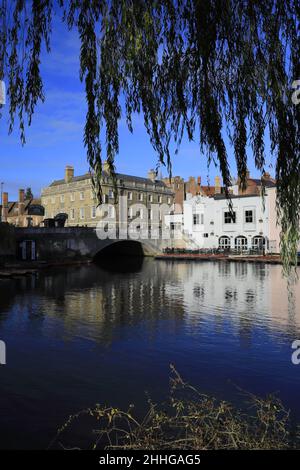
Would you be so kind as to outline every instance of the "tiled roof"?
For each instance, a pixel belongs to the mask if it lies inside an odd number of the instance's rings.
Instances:
[[[262,179],[264,180],[251,178],[248,180],[253,182],[258,186],[262,186],[263,183],[265,187],[276,187],[276,183],[275,180],[271,179]]]
[[[18,215],[19,202],[17,201],[10,201],[12,202],[8,202],[8,212],[9,216]],[[29,207],[33,205],[41,205],[41,199],[39,198],[35,198],[33,199],[28,199],[24,201],[24,213],[26,213],[27,212]]]
[[[230,194],[230,198],[233,199],[242,198],[257,197],[261,197],[261,195],[257,193],[252,193],[250,194]],[[215,199],[227,199],[227,198],[226,194],[217,194],[212,197]]]
[[[151,179],[137,176],[133,176],[119,173],[116,173],[116,178],[121,180],[128,181],[134,181],[138,183],[145,184],[152,184],[153,186],[154,182]],[[75,182],[84,180],[91,179],[92,175],[90,173],[86,173],[86,174],[79,176],[73,177],[70,182]],[[65,184],[65,179],[60,179],[62,180],[57,180],[52,182],[49,187]],[[162,187],[167,187],[167,186],[164,182],[160,180],[155,180],[155,184]],[[102,177],[109,177],[110,175],[106,172],[102,171]]]
[[[215,186],[201,186],[201,188],[200,188],[204,193],[206,196],[211,197],[209,196],[214,196],[215,194]],[[222,187],[221,190],[222,192]]]

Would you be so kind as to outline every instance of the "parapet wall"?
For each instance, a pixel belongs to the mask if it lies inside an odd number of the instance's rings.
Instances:
[[[16,243],[14,227],[13,227],[7,223],[0,223],[0,264],[14,260],[16,256]]]

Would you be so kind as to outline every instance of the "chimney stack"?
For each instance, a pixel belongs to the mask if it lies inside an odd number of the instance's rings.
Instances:
[[[2,195],[2,214],[1,221],[3,222],[7,222],[8,212],[8,194],[7,192],[3,192]]]
[[[105,160],[103,164],[103,171],[109,174],[110,174],[110,169],[109,164],[107,160]]]
[[[156,178],[156,173],[154,169],[150,169],[148,173],[148,178],[154,182],[155,182]]]
[[[216,176],[215,179],[215,194],[220,194],[221,192],[221,180],[219,176]]]
[[[19,201],[17,202],[22,203],[23,203],[25,199],[25,190],[23,189],[19,189]]]
[[[270,173],[266,172],[264,172],[262,176],[262,179],[265,180],[270,180],[271,178]]]
[[[24,206],[25,194],[25,190],[23,189],[19,189],[19,199],[18,204],[19,212],[19,216],[24,214]]]
[[[69,165],[68,164],[65,168],[65,182],[67,183],[71,182],[71,181],[74,177],[74,167]]]

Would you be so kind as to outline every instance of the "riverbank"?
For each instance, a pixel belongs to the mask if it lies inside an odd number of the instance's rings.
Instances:
[[[221,261],[228,262],[261,263],[278,265],[282,263],[280,255],[267,255],[263,256],[251,255],[236,255],[214,254],[163,254],[155,256],[154,259],[158,260],[185,261]],[[84,258],[86,259],[74,260],[65,259],[61,261],[39,261],[25,262],[21,261],[12,263],[7,263],[1,266],[0,267],[0,279],[11,278],[31,275],[48,268],[68,266],[78,266],[92,263],[91,258]]]
[[[156,256],[155,259],[160,260],[179,260],[202,261],[213,261],[248,262],[272,264],[282,264],[281,260],[280,255],[263,255],[259,256],[255,255],[236,255],[214,254],[187,254],[164,254]]]
[[[11,278],[30,275],[37,273],[39,270],[43,270],[49,268],[65,266],[78,266],[86,264],[89,264],[93,261],[90,259],[82,259],[80,260],[73,260],[53,261],[49,261],[45,262],[41,261],[23,262],[8,263],[0,266],[0,279],[7,278]]]

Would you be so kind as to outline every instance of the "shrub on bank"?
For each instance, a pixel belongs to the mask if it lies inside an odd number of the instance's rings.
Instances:
[[[75,415],[70,416],[66,423],[60,428],[50,447],[71,448],[64,441],[64,434],[69,433],[68,442],[73,429],[85,416],[95,419],[96,424],[93,429],[93,439],[89,447],[93,449],[152,450],[164,450],[179,449],[194,450],[227,449],[281,449],[296,448],[298,440],[297,432],[292,433],[289,418],[289,412],[285,410],[280,400],[273,396],[268,396],[262,399],[248,393],[245,396],[246,412],[238,409],[225,401],[221,401],[201,393],[194,387],[184,381],[175,368],[171,364],[170,393],[168,405],[158,405],[148,399],[148,411],[142,420],[138,420],[134,415],[132,406],[126,411],[110,407],[103,407],[99,405],[82,411]]]

